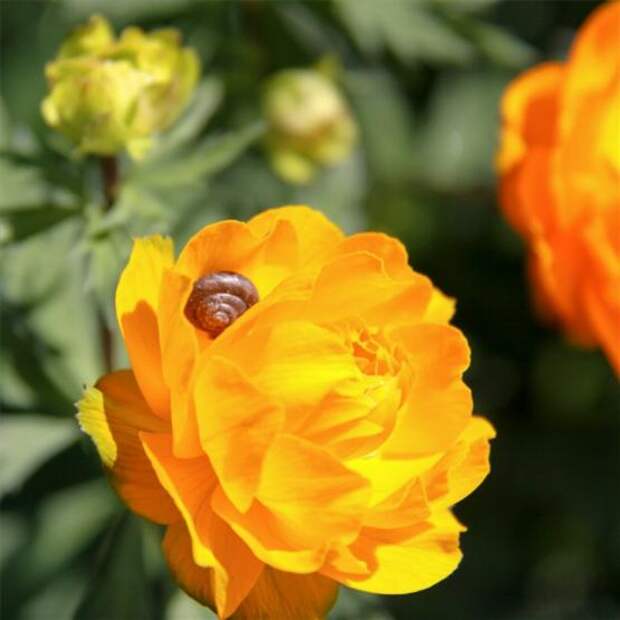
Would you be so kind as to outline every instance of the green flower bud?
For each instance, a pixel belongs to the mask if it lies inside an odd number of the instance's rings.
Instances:
[[[194,50],[181,47],[180,35],[176,30],[166,29],[147,34],[135,27],[126,28],[116,40],[108,21],[100,16],[92,16],[88,23],[76,29],[63,43],[55,60],[47,65],[46,71],[50,92],[42,104],[42,113],[47,123],[68,137],[83,154],[112,155],[126,148],[134,158],[141,158],[149,148],[153,134],[166,129],[178,116],[188,101],[194,89],[200,73],[200,62]]]
[[[305,183],[311,180],[320,166],[334,165],[347,158],[354,147],[357,137],[357,128],[347,104],[335,85],[318,71],[309,70],[286,70],[273,77],[266,86],[263,101],[264,113],[269,126],[266,143],[274,169],[286,180],[295,183]]]

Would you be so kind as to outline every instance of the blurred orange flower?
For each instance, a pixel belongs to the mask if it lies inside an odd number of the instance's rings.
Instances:
[[[402,244],[382,234],[366,233],[347,237],[319,213],[305,207],[285,207],[264,212],[246,223],[227,221],[208,226],[191,239],[175,262],[171,240],[159,237],[138,239],[117,288],[116,308],[133,369],[110,373],[87,391],[79,405],[79,422],[94,441],[120,497],[139,515],[168,526],[162,547],[180,587],[225,618],[300,620],[323,617],[335,599],[338,583],[369,592],[406,593],[429,587],[452,573],[460,561],[459,534],[465,529],[452,514],[451,507],[478,486],[488,472],[488,441],[495,433],[486,420],[472,416],[472,398],[461,377],[469,362],[469,346],[459,330],[449,325],[454,303],[434,288],[428,279],[410,269]]]
[[[508,87],[502,102],[503,128],[497,162],[501,177],[501,202],[506,216],[528,243],[530,269],[536,304],[547,319],[559,323],[576,343],[601,346],[620,375],[620,3],[612,2],[601,7],[590,17],[576,37],[567,62],[542,64],[519,77]]]

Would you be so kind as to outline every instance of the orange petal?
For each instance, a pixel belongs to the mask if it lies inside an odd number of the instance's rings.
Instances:
[[[135,239],[130,259],[121,275],[116,292],[116,310],[118,319],[135,375],[146,400],[157,415],[166,418],[169,414],[169,395],[162,374],[157,315],[163,270],[173,265],[173,245],[170,239],[157,236]]]
[[[203,567],[196,564],[193,557],[191,539],[185,524],[179,522],[168,527],[162,545],[170,569],[178,585],[195,599],[217,612],[220,618],[241,618],[249,592],[260,586],[264,565],[251,561],[249,566],[243,563],[246,559],[243,555],[237,556],[232,555],[232,562],[228,565],[226,570]],[[224,545],[227,541],[225,536],[220,542]]]
[[[355,538],[370,498],[370,486],[363,478],[343,465],[322,448],[292,435],[279,435],[274,441],[265,459],[257,497],[293,534],[298,544],[303,548],[320,548],[325,542],[340,541],[346,542]]]
[[[526,146],[552,146],[557,136],[557,125],[559,97],[562,82],[565,70],[561,63],[543,63],[523,73],[509,85],[502,98],[501,107],[502,120],[504,124],[504,129],[509,128]],[[501,151],[499,157],[511,162],[516,159]],[[514,148],[514,142],[502,143],[501,149]],[[506,166],[501,170],[506,172]]]
[[[280,571],[266,566],[254,587],[233,616],[233,620],[323,620],[335,602],[338,590],[338,583],[320,574],[299,575]]]
[[[141,439],[161,483],[173,499],[181,514],[191,542],[192,555],[195,563],[200,566],[214,568],[212,585],[216,609],[223,615],[230,615],[245,596],[256,580],[262,568],[262,564],[230,528],[210,507],[210,498],[217,482],[207,458],[187,459],[176,459],[172,453],[171,437],[143,432]]]
[[[297,234],[298,242],[299,266],[307,266],[320,262],[330,253],[343,236],[342,232],[319,211],[303,206],[287,206],[264,211],[250,220],[247,226],[258,236],[266,236],[278,221],[290,222]]]
[[[93,439],[103,463],[111,475],[113,485],[125,503],[138,514],[158,523],[171,523],[179,518],[176,508],[160,484],[143,449],[138,435],[140,431],[165,432],[170,428],[167,423],[153,414],[143,397],[132,372],[126,370],[108,374],[98,381],[95,387],[87,389],[78,405],[78,418],[81,428]]]
[[[458,565],[462,556],[459,549],[459,533],[464,529],[448,511],[444,511],[415,527],[393,530],[364,528],[359,537],[350,547],[354,555],[367,563],[370,570],[370,575],[348,575],[328,566],[321,570],[322,573],[354,589],[383,594],[402,594],[415,592],[429,587],[440,581],[453,572]]]
[[[432,470],[424,475],[424,479],[428,500],[433,503],[433,507],[450,507],[471,493],[483,480],[489,472],[489,440],[496,436],[493,428],[485,419],[478,417],[473,417],[455,445],[437,464]]]
[[[565,89],[566,103],[565,107],[568,114],[575,114],[577,110],[570,110],[570,103],[576,99],[586,97],[590,92],[603,90],[617,81],[620,68],[620,58],[618,54],[618,41],[620,30],[620,4],[616,2],[607,2],[594,11],[580,29],[577,35],[569,56]],[[572,120],[566,119],[570,125]]]
[[[194,399],[198,414],[201,445],[209,456],[223,489],[236,507],[244,513],[249,508],[258,486],[264,456],[274,437],[284,423],[284,412],[281,406],[274,402],[250,382],[235,365],[225,358],[209,356],[199,372],[195,385]]]

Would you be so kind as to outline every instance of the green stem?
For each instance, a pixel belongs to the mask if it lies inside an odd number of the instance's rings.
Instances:
[[[100,166],[101,172],[103,193],[105,201],[104,210],[109,211],[113,206],[117,197],[119,186],[119,172],[118,161],[115,156],[105,156],[100,158]],[[100,307],[98,317],[101,347],[105,372],[111,372],[113,364],[113,335],[106,321],[104,310]]]
[[[115,156],[105,156],[100,159],[103,189],[105,201],[105,209],[108,210],[112,207],[117,197],[119,182],[119,172],[118,161]]]

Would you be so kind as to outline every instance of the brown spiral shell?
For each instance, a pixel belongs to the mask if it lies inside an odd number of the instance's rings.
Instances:
[[[213,339],[217,336],[259,300],[257,289],[249,279],[238,273],[229,271],[220,271],[205,275],[195,281],[193,288],[184,310],[186,318],[197,328],[208,333]]]

